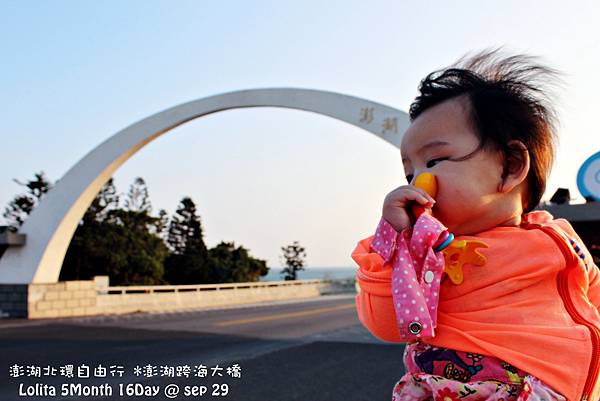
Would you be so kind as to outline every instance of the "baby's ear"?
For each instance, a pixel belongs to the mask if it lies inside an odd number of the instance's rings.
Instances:
[[[508,142],[508,147],[510,151],[505,157],[505,163],[503,176],[503,180],[499,189],[500,192],[509,192],[524,181],[528,174],[530,167],[530,159],[527,147],[520,140],[512,140]]]

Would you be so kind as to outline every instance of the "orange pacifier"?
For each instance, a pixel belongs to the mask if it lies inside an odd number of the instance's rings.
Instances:
[[[423,190],[433,198],[437,195],[437,183],[436,176],[429,172],[425,172],[418,175],[415,180],[414,186]],[[413,213],[416,219],[424,212],[425,212],[425,208],[418,204],[412,206]]]
[[[437,180],[434,174],[427,172],[425,172],[418,175],[415,180],[414,186],[423,190],[432,197],[435,198],[438,191]],[[439,238],[433,248],[435,252],[445,249],[454,239],[454,235],[446,230],[441,233]],[[418,204],[413,204],[412,209],[413,214],[417,220],[426,210],[424,207]]]

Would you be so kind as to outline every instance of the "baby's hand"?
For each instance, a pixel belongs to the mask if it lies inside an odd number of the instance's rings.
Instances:
[[[411,226],[413,222],[413,217],[410,208],[413,204],[418,204],[426,208],[431,208],[435,202],[433,198],[423,190],[412,185],[405,185],[397,188],[388,194],[384,201],[382,212],[382,216],[398,233],[406,228]]]

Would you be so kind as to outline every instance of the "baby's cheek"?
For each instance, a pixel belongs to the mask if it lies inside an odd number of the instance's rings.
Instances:
[[[459,225],[466,218],[465,213],[469,207],[468,202],[468,196],[465,192],[455,188],[445,188],[445,191],[440,191],[436,200],[436,205],[433,210],[434,216],[447,226],[454,226]]]

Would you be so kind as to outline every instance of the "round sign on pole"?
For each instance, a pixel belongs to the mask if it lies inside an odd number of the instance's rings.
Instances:
[[[586,199],[592,198],[596,201],[600,201],[600,152],[597,152],[586,160],[579,169],[577,176],[577,185],[580,192]]]

